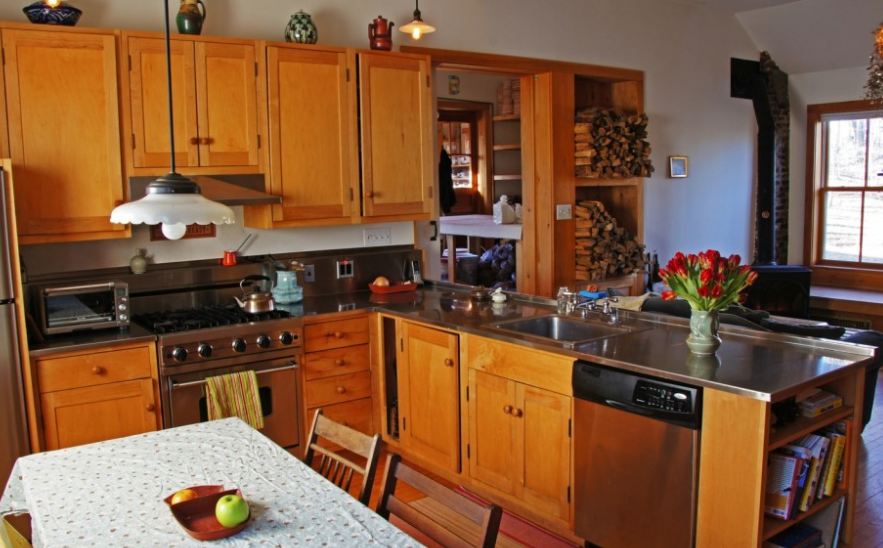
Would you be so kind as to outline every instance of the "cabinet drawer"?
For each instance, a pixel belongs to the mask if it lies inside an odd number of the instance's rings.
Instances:
[[[372,400],[370,397],[353,401],[321,407],[323,415],[330,419],[343,425],[369,435],[374,435],[372,416]],[[307,409],[305,431],[308,432],[313,420],[317,407]]]
[[[358,346],[341,348],[305,354],[303,358],[305,380],[313,380],[338,375],[354,373],[369,370],[369,354],[368,345],[360,345]]]
[[[64,357],[40,359],[37,362],[37,373],[39,392],[44,393],[142,378],[150,378],[154,365],[149,346],[143,346]]]
[[[368,344],[369,334],[367,316],[358,318],[310,325],[304,327],[305,343],[305,352],[311,352],[362,344]]]
[[[466,336],[466,358],[469,369],[474,369],[566,395],[572,395],[572,376],[573,358],[556,355],[482,337]]]
[[[338,376],[305,382],[305,399],[307,408],[323,406],[350,401],[371,396],[371,379],[370,372],[366,371],[358,373]]]

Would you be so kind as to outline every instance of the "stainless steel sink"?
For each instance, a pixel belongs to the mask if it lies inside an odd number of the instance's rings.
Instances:
[[[573,347],[594,340],[620,335],[634,331],[630,326],[614,325],[593,321],[583,320],[556,315],[550,315],[523,319],[512,320],[491,324],[491,328],[547,342],[554,342],[569,347]]]

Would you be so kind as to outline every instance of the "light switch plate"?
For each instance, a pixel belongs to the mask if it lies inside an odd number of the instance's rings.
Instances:
[[[556,204],[556,220],[568,220],[572,219],[572,204]]]
[[[341,259],[336,262],[337,279],[352,278],[354,274],[354,261],[351,259]]]
[[[304,274],[303,278],[304,283],[310,283],[315,282],[316,278],[315,269],[315,265],[310,264],[306,264],[304,267]]]

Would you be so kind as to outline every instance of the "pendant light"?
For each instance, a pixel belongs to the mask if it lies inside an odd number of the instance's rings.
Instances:
[[[141,199],[118,206],[111,212],[110,223],[125,224],[162,224],[161,230],[164,236],[171,240],[177,240],[184,236],[187,224],[234,224],[235,215],[232,209],[227,206],[203,197],[199,185],[190,179],[176,172],[171,57],[169,11],[169,0],[164,0],[168,104],[169,114],[170,172],[147,185],[147,195]]]
[[[401,31],[410,34],[414,40],[419,40],[424,35],[435,31],[436,28],[426,23],[422,20],[421,13],[419,9],[419,0],[416,0],[416,6],[413,13],[414,19],[410,22],[400,27]]]

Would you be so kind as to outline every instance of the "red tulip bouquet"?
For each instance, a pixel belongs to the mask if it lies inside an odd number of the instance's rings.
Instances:
[[[664,269],[660,269],[659,275],[671,290],[663,292],[662,297],[668,301],[679,295],[690,304],[692,311],[690,324],[691,332],[686,344],[695,355],[713,355],[720,345],[717,312],[739,301],[741,292],[755,281],[757,274],[747,265],[740,265],[741,259],[736,253],[724,259],[716,249],[684,256],[680,251],[670,260]]]

